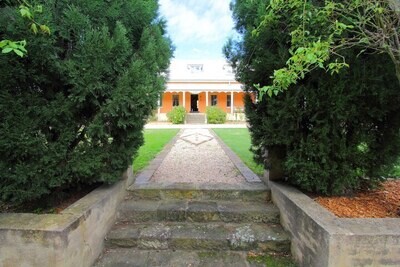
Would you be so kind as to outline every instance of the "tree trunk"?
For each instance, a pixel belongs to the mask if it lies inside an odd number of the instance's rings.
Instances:
[[[276,180],[282,180],[284,177],[284,170],[283,163],[286,156],[286,150],[284,146],[275,146],[268,149],[265,154],[265,164],[266,170],[264,176],[267,180],[275,181]]]

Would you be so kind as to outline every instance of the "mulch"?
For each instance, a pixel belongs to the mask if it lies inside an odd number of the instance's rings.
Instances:
[[[361,192],[352,197],[316,197],[314,200],[337,216],[343,218],[400,218],[400,180],[392,180],[381,183],[383,184],[378,189],[365,192]]]

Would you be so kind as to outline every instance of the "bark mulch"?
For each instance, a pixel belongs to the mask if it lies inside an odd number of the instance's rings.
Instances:
[[[380,188],[366,192],[361,192],[352,197],[316,197],[314,200],[333,213],[338,217],[347,218],[400,218],[400,180],[391,180],[383,183]]]

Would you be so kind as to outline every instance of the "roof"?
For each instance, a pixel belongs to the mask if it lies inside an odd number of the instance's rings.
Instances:
[[[205,60],[201,61],[197,60],[190,61],[186,60],[173,60],[170,65],[167,86],[167,91],[174,92],[190,91],[190,92],[195,93],[207,91],[220,92],[242,91],[242,85],[235,80],[235,76],[230,65],[226,61],[220,60]]]

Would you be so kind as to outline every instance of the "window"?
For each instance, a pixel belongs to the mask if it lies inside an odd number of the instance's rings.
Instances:
[[[172,104],[174,106],[179,106],[179,95],[173,95]]]
[[[216,106],[217,104],[217,95],[211,95],[211,106]]]
[[[188,63],[187,68],[191,73],[198,73],[203,72],[203,64],[189,64]]]
[[[227,94],[227,107],[231,107],[231,96]]]

